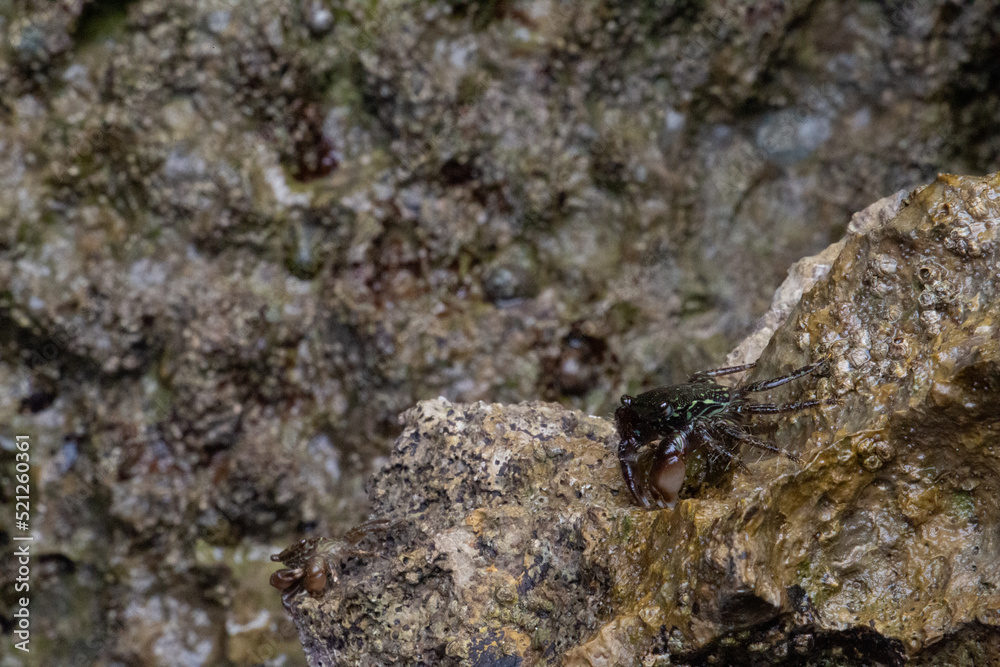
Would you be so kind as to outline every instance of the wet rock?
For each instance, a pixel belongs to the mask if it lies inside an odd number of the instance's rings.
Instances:
[[[643,562],[650,564],[630,612],[618,613],[614,622],[647,634],[652,651],[663,651],[656,633],[664,628],[671,639],[666,650],[675,664],[727,661],[736,656],[766,665],[795,650],[804,637],[810,637],[809,657],[836,656],[847,664],[930,660],[929,656],[977,650],[974,637],[996,633],[1000,547],[992,536],[1000,517],[995,491],[999,483],[995,447],[1000,397],[1000,347],[996,347],[999,304],[996,283],[1000,250],[995,242],[1000,220],[1000,179],[945,176],[902,199],[894,214],[858,227],[841,244],[828,273],[809,289],[774,334],[753,375],[763,377],[812,357],[831,356],[831,376],[818,381],[817,395],[842,398],[844,406],[825,409],[821,415],[791,419],[775,432],[774,442],[802,455],[803,466],[765,457],[751,475],[736,475],[725,487],[681,503],[675,513],[663,513],[649,534]],[[583,662],[600,653],[607,640],[602,632],[574,653]]]
[[[803,294],[828,274],[833,262],[843,250],[849,237],[829,246],[820,253],[797,261],[789,268],[787,277],[775,293],[769,309],[758,321],[752,332],[738,344],[726,359],[726,365],[737,366],[755,361],[761,354],[776,330],[785,323],[792,310],[799,302]],[[900,211],[907,192],[900,191],[874,203],[853,215],[848,228],[848,235],[864,234],[886,223]],[[895,267],[895,260],[886,257],[880,260],[880,270],[891,272]],[[809,340],[804,333],[800,337],[802,344],[808,344]]]
[[[307,1],[62,0],[55,2],[0,2],[0,393],[0,440],[25,432],[36,438],[38,539],[52,556],[73,561],[64,576],[38,579],[38,599],[60,600],[59,591],[86,591],[92,623],[38,625],[39,638],[87,663],[127,663],[133,635],[121,636],[125,609],[144,633],[169,620],[144,599],[153,591],[185,591],[197,542],[271,550],[273,543],[341,531],[369,513],[363,482],[399,435],[398,414],[426,396],[508,403],[545,397],[596,414],[609,414],[621,392],[680,379],[719,360],[763,312],[789,264],[840,237],[848,214],[885,193],[924,182],[943,169],[985,170],[998,162],[996,4],[803,2],[553,3]],[[244,607],[180,595],[207,614],[213,638],[258,620]],[[921,320],[934,325],[957,285],[929,266]],[[841,365],[906,353],[913,340],[900,335],[849,350]],[[949,231],[949,245],[972,259],[978,254],[976,220]],[[225,560],[218,567],[271,598],[268,585]],[[244,648],[226,655],[238,666],[262,663],[261,654]],[[882,461],[866,442],[856,442],[856,459],[872,468]],[[274,662],[302,661],[281,636]],[[63,664],[40,645],[33,659]],[[0,447],[0,468],[8,475],[13,458]],[[14,546],[0,531],[0,561]],[[0,599],[0,617],[12,614],[10,596]],[[9,572],[0,570],[0,590],[10,591]]]
[[[791,659],[856,664],[931,664],[940,656],[977,655],[1000,634],[1000,543],[994,537],[1000,521],[1000,463],[994,447],[1000,425],[1000,295],[997,288],[1000,218],[1000,175],[979,178],[942,175],[932,184],[870,210],[835,251],[828,268],[804,294],[777,328],[752,374],[759,379],[828,355],[830,372],[815,383],[818,397],[839,397],[841,404],[777,421],[773,442],[802,456],[801,465],[773,455],[748,459],[751,472],[732,474],[680,501],[674,510],[646,512],[628,505],[613,452],[615,436],[608,422],[544,404],[456,405],[441,399],[422,403],[404,416],[404,431],[369,490],[376,516],[405,522],[380,545],[379,558],[354,563],[320,601],[301,595],[292,606],[311,663],[383,664],[390,656],[413,663],[619,665],[662,664],[774,664]]]

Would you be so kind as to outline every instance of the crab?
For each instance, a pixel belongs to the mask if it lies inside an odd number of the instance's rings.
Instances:
[[[714,378],[754,369],[755,363],[694,373],[686,384],[659,387],[635,396],[623,395],[614,418],[620,442],[617,453],[625,484],[635,503],[645,508],[672,508],[684,483],[686,455],[701,443],[730,459],[743,470],[748,469],[739,456],[718,441],[728,439],[780,454],[799,463],[796,455],[752,435],[744,429],[748,415],[794,412],[837,402],[829,400],[806,400],[787,404],[755,403],[748,400],[748,394],[769,390],[815,372],[827,362],[823,359],[775,378],[729,388],[718,384]]]
[[[366,522],[350,530],[341,538],[314,537],[301,540],[297,543],[270,557],[272,561],[282,563],[286,568],[275,571],[270,577],[269,584],[281,592],[282,602],[286,610],[291,610],[291,600],[303,589],[314,598],[322,597],[328,582],[337,583],[345,560],[350,557],[377,556],[374,552],[358,549],[357,545],[367,536],[388,530],[394,523],[388,520],[379,519]]]

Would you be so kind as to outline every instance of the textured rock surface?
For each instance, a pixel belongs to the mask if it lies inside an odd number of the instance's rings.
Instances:
[[[791,266],[787,277],[775,293],[770,307],[763,317],[758,321],[753,330],[726,358],[726,366],[736,366],[756,361],[770,341],[775,331],[786,322],[791,312],[800,302],[802,295],[828,274],[833,262],[842,253],[850,235],[864,234],[885,224],[899,212],[907,193],[900,191],[876,202],[853,215],[847,229],[848,235],[840,241],[829,246],[819,254],[801,259]]]
[[[606,443],[613,435],[609,423],[550,404],[490,405],[455,405],[442,399],[422,402],[404,415],[404,430],[393,449],[389,465],[374,479],[371,493],[376,516],[404,522],[389,533],[379,556],[343,570],[340,583],[321,602],[301,594],[293,610],[304,636],[306,652],[316,665],[457,664],[508,664],[518,656],[533,662],[557,657],[598,628],[611,611],[611,586],[624,555],[607,542],[610,534],[625,543],[633,525],[632,512],[620,498],[618,463]]]
[[[596,414],[608,414],[621,392],[673,381],[719,361],[766,308],[788,265],[840,238],[850,213],[891,192],[926,182],[940,169],[973,174],[997,164],[1000,148],[995,1],[841,3],[834,0],[662,2],[279,0],[0,0],[0,475],[7,494],[14,434],[33,435],[34,529],[45,554],[34,571],[36,658],[54,665],[302,662],[294,630],[266,582],[274,547],[309,534],[336,534],[370,512],[362,485],[400,432],[396,416],[422,399],[442,395],[455,402],[553,400]],[[0,628],[8,628],[14,598],[8,569],[0,568]],[[8,524],[0,523],[0,563],[9,558]],[[0,516],[11,517],[10,495],[2,495]]]
[[[801,466],[778,456],[752,461],[752,473],[731,475],[670,510],[647,512],[628,507],[615,464],[612,428],[604,421],[542,404],[458,406],[442,400],[423,403],[406,415],[406,428],[370,491],[377,515],[410,521],[385,547],[384,556],[356,566],[321,602],[301,595],[294,613],[313,665],[389,663],[397,655],[401,664],[773,664],[788,660],[845,664],[939,664],[940,659],[981,665],[1000,639],[1000,331],[1000,175],[981,178],[945,176],[891,205],[897,215],[877,217],[847,237],[827,273],[805,295],[773,337],[753,374],[763,378],[816,357],[830,355],[830,374],[816,382],[816,395],[841,398],[843,404],[781,421],[773,441],[803,457]]]
[[[816,427],[780,428],[774,440],[804,457],[803,467],[770,458],[767,471],[735,476],[724,497],[691,499],[660,519],[650,532],[642,597],[629,613],[618,615],[614,623],[655,637],[657,627],[668,633],[663,650],[677,663],[756,658],[762,665],[798,654],[818,659],[823,655],[854,663],[895,662],[908,655],[915,663],[935,664],[943,655],[983,657],[982,646],[997,644],[1000,507],[995,496],[1000,479],[1000,382],[999,280],[1000,176],[982,179],[945,176],[910,195],[895,218],[864,233],[849,236],[826,277],[808,292],[773,338],[755,373],[761,377],[812,355],[831,354],[831,376],[818,382],[818,395],[842,397],[843,407],[827,409]],[[601,653],[606,634],[620,641],[620,632],[606,630],[578,652],[583,657]]]

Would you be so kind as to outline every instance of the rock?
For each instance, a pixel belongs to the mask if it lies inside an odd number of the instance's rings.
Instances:
[[[997,225],[1000,220],[1000,178],[943,177],[907,197],[896,215],[882,224],[872,223],[849,235],[827,275],[809,290],[774,334],[754,373],[762,378],[811,358],[831,356],[831,376],[818,381],[817,395],[842,398],[844,404],[812,419],[799,417],[774,435],[774,442],[803,456],[802,467],[774,458],[760,462],[751,475],[735,475],[728,487],[684,502],[653,525],[642,561],[649,564],[634,603],[616,612],[612,624],[647,636],[645,651],[669,652],[674,664],[734,661],[770,664],[795,653],[854,664],[920,662],[996,636],[1000,546],[991,535],[998,521],[995,431],[1000,425],[1000,348],[997,344]],[[603,651],[608,640],[602,632],[575,651],[584,660]]]
[[[614,456],[615,435],[609,422],[550,405],[453,405],[442,399],[424,402],[408,412],[387,466],[376,475],[369,491],[377,517],[406,522],[380,542],[378,557],[348,561],[338,585],[317,601],[302,594],[292,604],[311,664],[387,664],[391,657],[400,663],[502,665],[774,664],[790,659],[854,664],[932,664],[939,659],[979,655],[1000,636],[1000,563],[997,430],[1000,426],[1000,297],[998,290],[1000,174],[983,178],[942,176],[851,230],[828,270],[789,312],[761,356],[753,377],[766,378],[819,357],[830,356],[830,374],[814,383],[818,397],[839,398],[843,403],[778,421],[773,442],[802,456],[802,465],[771,456],[747,460],[752,472],[731,474],[670,510],[648,512],[629,506]]]
[[[768,311],[758,322],[754,329],[727,357],[725,366],[735,366],[753,362],[759,357],[777,328],[784,324],[793,308],[798,304],[803,294],[810,289],[821,279],[827,275],[834,260],[839,256],[847,242],[846,238],[829,246],[820,253],[795,262],[789,270],[788,275],[776,292]],[[905,189],[881,199],[853,215],[848,230],[849,235],[864,234],[886,222],[899,212],[906,194]]]
[[[319,601],[301,594],[292,605],[311,664],[520,664],[563,653],[597,630],[607,618],[614,572],[627,549],[609,549],[609,535],[624,547],[631,531],[641,521],[623,499],[617,461],[609,445],[615,437],[609,422],[545,403],[455,405],[439,399],[422,402],[403,415],[404,431],[395,444],[389,463],[374,479],[370,492],[376,516],[399,522],[382,537],[375,557],[350,560],[340,573],[340,583]]]
[[[212,637],[232,665],[305,664],[297,639],[288,653],[290,621],[260,570],[278,546],[303,537],[339,534],[370,514],[363,483],[400,434],[396,416],[422,398],[441,395],[462,403],[551,399],[592,414],[610,414],[621,392],[672,382],[720,360],[766,309],[789,264],[841,237],[847,216],[886,193],[927,181],[941,169],[983,171],[998,163],[997,3],[742,2],[371,2],[367,0],[144,0],[140,2],[0,2],[0,424],[0,471],[14,465],[11,436],[32,435],[34,536],[46,551],[31,585],[37,619],[57,618],[60,603],[76,599],[71,623],[40,623],[32,659],[45,664],[169,664],[187,653],[153,650],[187,634],[186,623],[207,619],[192,637]],[[161,614],[152,593],[184,602]],[[16,546],[0,527],[0,562]],[[12,570],[0,568],[0,591],[14,586]],[[6,494],[0,514],[13,517],[16,496]],[[17,667],[20,652],[0,647],[7,663]],[[865,465],[881,465],[873,444]]]

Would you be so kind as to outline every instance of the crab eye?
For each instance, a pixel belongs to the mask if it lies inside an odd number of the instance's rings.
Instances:
[[[629,395],[622,395],[620,399],[621,404],[626,407],[631,406],[633,397]]]
[[[673,406],[666,402],[661,404],[660,408],[664,417],[670,417],[674,412]]]

